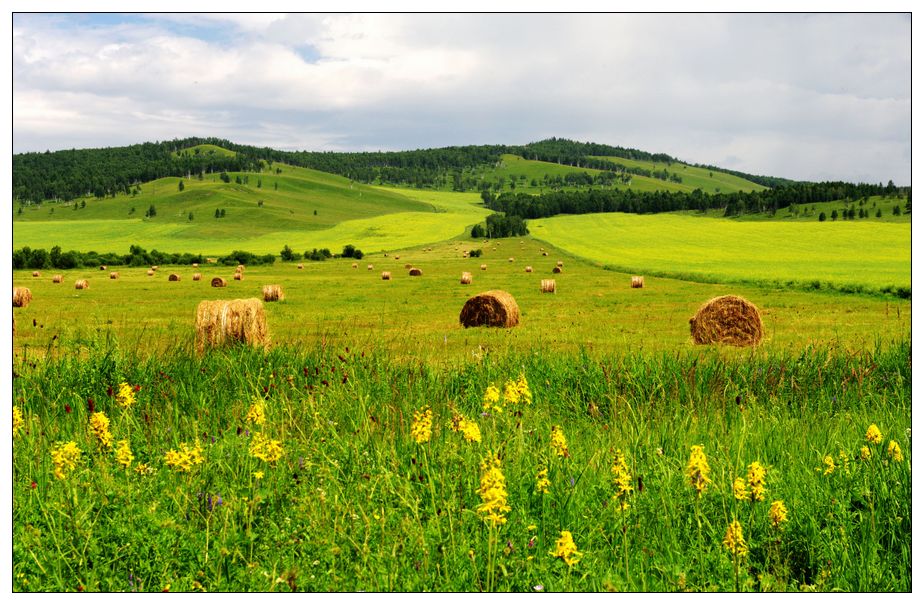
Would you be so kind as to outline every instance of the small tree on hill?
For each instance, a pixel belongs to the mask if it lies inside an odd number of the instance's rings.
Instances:
[[[824,222],[826,219],[827,218],[825,213],[823,212],[821,212],[818,217],[819,222]]]
[[[180,180],[178,184],[178,191],[180,192],[184,191],[185,187],[183,180]]]

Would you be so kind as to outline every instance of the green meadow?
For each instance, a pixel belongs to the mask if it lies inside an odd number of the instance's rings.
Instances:
[[[828,222],[737,221],[677,214],[645,215],[612,213],[608,214],[554,217],[529,221],[531,235],[588,260],[625,271],[687,277],[708,281],[773,282],[783,284],[851,286],[879,288],[888,287],[910,287],[910,263],[911,235],[910,225],[875,222],[842,221]]]

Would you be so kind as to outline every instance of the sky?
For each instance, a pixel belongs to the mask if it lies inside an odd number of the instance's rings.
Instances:
[[[911,184],[911,16],[904,14],[115,14],[16,13],[12,18],[13,152],[127,145],[192,136],[216,136],[240,143],[289,150],[399,150],[474,144],[523,144],[553,136],[667,153],[684,161],[791,179]]]

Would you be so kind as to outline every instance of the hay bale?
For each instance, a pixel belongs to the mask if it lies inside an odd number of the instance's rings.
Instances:
[[[13,307],[26,307],[32,301],[32,294],[30,288],[20,287],[13,287]]]
[[[233,277],[234,280],[238,281],[242,281],[243,277],[242,273],[238,272],[236,272]]]
[[[213,264],[217,262],[217,259],[215,258],[206,258],[206,263],[211,264]]]
[[[265,314],[262,302],[254,297],[250,299],[206,301],[199,302],[196,312],[196,350],[201,354],[205,349],[230,344],[241,343],[252,346],[266,346],[268,342]]]
[[[297,269],[301,270],[305,267],[302,266],[304,265],[300,263],[297,265]]]
[[[381,279],[386,281],[391,279],[391,273],[388,271],[383,271],[381,275]]]
[[[194,273],[192,276],[192,280],[195,281],[201,281],[201,277],[202,277],[201,273]]]
[[[399,260],[400,258],[400,256],[399,255],[395,255],[394,258],[395,260]]]
[[[149,268],[153,271],[157,271],[159,267],[159,266],[154,265],[156,266],[152,266]]]
[[[480,267],[481,270],[486,271],[487,269],[487,265],[485,264],[481,264]]]
[[[422,271],[418,268],[412,267],[409,271],[409,275],[412,276],[422,276]]]
[[[100,265],[99,268],[100,271],[105,271],[107,270],[107,266],[105,265]]]
[[[460,323],[465,327],[485,326],[494,327],[513,327],[519,325],[519,308],[514,298],[507,291],[493,290],[482,293],[470,298],[465,304],[460,314]]]
[[[57,274],[52,276],[52,282],[54,283],[63,283],[63,275]]]
[[[199,268],[199,263],[195,263],[195,262],[191,264],[192,268]]]
[[[742,297],[727,295],[714,298],[706,302],[689,321],[692,337],[695,344],[711,344],[715,343],[739,346],[756,346],[763,338],[763,325],[758,308]]]
[[[33,271],[32,273],[32,277],[40,277],[40,272],[36,271]]]
[[[460,283],[463,284],[471,284],[472,282],[472,276],[470,272],[463,272],[462,274]]]
[[[168,281],[174,282],[178,282],[181,279],[179,275],[174,273],[171,273],[168,278]]]
[[[81,290],[83,289],[87,289],[89,288],[88,281],[86,280],[77,280],[75,283],[75,289]]]
[[[561,267],[563,267],[563,261],[559,260],[558,260],[556,264],[556,266]]]
[[[373,270],[374,268],[372,264],[368,264],[367,266],[367,270]]]
[[[408,263],[409,264],[405,264],[404,268],[407,270],[411,269],[414,266],[412,265]]]
[[[220,277],[214,277],[211,281],[211,286],[218,288],[227,286],[227,281]]]
[[[236,272],[242,273],[245,267],[243,264],[239,264],[236,269]]]
[[[153,276],[155,273],[153,269],[150,269],[146,272],[148,276]]]
[[[644,276],[631,276],[631,288],[644,288]]]
[[[509,257],[508,260],[508,262],[513,263],[515,259],[513,257]]]
[[[358,263],[354,263],[356,262],[352,263],[352,267],[353,269],[357,269],[358,267]]]
[[[548,252],[542,252],[542,256],[547,257],[549,255]]]
[[[530,273],[534,272],[532,266],[526,266],[525,268],[525,272]]]
[[[270,302],[281,301],[285,299],[284,293],[280,285],[265,285],[262,287],[263,299],[266,302]]]
[[[110,272],[109,277],[111,280],[115,280],[119,279],[119,273],[117,272]]]
[[[549,279],[542,279],[540,286],[540,293],[556,293],[556,284],[555,280]]]
[[[559,274],[563,272],[563,268],[561,266],[557,266],[553,268],[552,272],[555,274]]]

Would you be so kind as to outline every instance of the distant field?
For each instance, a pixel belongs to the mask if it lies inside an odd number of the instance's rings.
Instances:
[[[742,222],[681,215],[639,215],[612,213],[575,216],[562,216],[530,221],[528,226],[533,236],[594,262],[637,272],[647,271],[719,281],[750,281],[809,282],[817,280],[834,284],[858,284],[879,288],[887,286],[910,287],[911,233],[910,226],[877,222]]]
[[[676,172],[683,180],[682,184],[644,176],[632,175],[632,181],[628,186],[619,184],[618,189],[633,189],[639,191],[691,191],[700,188],[709,193],[714,193],[717,187],[720,193],[730,193],[738,191],[758,191],[765,188],[738,177],[715,171],[711,177],[708,170],[677,164],[670,165],[648,162],[641,162],[619,158],[603,158],[628,166],[656,170],[667,168],[669,172]],[[543,175],[563,176],[575,172],[585,172],[592,175],[602,172],[591,168],[583,168],[533,160],[527,160],[515,155],[502,155],[500,164],[497,168],[481,173],[488,182],[494,182],[499,176],[507,180],[503,191],[511,191],[509,184],[510,175],[527,177],[518,181],[515,191],[530,193],[539,193],[543,188],[541,184]],[[533,178],[540,184],[531,186]]]

